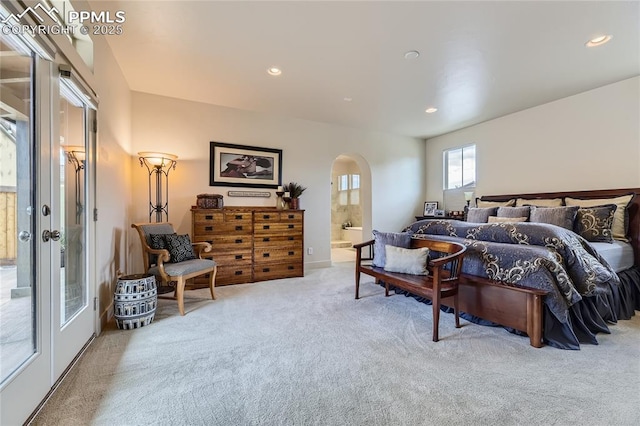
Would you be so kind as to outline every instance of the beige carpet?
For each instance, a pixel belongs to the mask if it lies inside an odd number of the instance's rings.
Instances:
[[[581,351],[565,351],[548,347],[537,349],[530,347],[527,339],[499,329],[463,322],[462,329],[454,329],[452,314],[441,315],[441,342],[431,342],[431,308],[404,296],[383,297],[383,290],[364,277],[360,301],[353,298],[353,264],[341,263],[331,268],[309,271],[304,278],[222,287],[217,290],[218,301],[207,300],[207,290],[187,292],[186,317],[179,317],[175,301],[161,300],[155,322],[138,330],[108,329],[98,337],[33,423],[39,425],[435,425],[640,425],[640,315],[611,327],[612,335],[599,335],[599,346],[584,345]]]

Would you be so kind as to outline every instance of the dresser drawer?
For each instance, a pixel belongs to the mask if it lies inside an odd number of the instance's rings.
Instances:
[[[227,250],[233,250],[246,249],[251,250],[253,246],[253,236],[249,234],[241,234],[239,233],[235,235],[212,235],[206,234],[194,236],[194,242],[209,242],[212,246],[212,252],[215,253]]]
[[[290,211],[292,212],[255,212],[254,219],[255,223],[283,222],[288,223],[298,222],[302,222],[302,212]]]
[[[255,265],[253,277],[254,281],[260,281],[283,278],[298,277],[303,276],[302,262],[298,261],[298,262],[285,263],[262,265]]]
[[[216,285],[221,285],[243,283],[252,282],[252,263],[238,263],[236,264],[218,266],[216,278]]]
[[[233,222],[215,222],[213,221],[209,223],[194,223],[194,235],[201,235],[225,233],[228,234],[252,234],[252,226],[251,222],[243,222],[239,221]]]
[[[219,265],[234,265],[238,263],[252,263],[252,249],[243,249],[241,250],[221,250],[217,252],[211,253],[206,253],[206,257],[211,258]]]
[[[254,248],[254,261],[256,265],[266,263],[276,263],[286,261],[300,261],[302,258],[302,246],[301,242],[296,244],[292,244],[286,247],[272,247]]]
[[[254,237],[254,248],[275,247],[287,247],[290,245],[294,245],[298,244],[302,245],[303,237],[301,233],[294,235],[270,235],[266,234],[257,236]]]
[[[256,235],[271,234],[302,234],[302,222],[295,222],[291,223],[256,223],[254,227],[254,232]]]

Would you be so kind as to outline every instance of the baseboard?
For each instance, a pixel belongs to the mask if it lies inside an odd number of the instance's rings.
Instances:
[[[331,267],[332,265],[331,261],[330,260],[328,261],[324,261],[306,262],[304,265],[305,269],[318,269]]]

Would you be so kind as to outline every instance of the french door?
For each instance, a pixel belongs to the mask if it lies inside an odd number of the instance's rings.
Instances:
[[[93,211],[93,193],[95,145],[95,107],[66,71],[61,78],[59,70],[69,67],[44,55],[20,38],[2,34],[0,40],[0,355],[0,425],[22,424],[50,390],[85,344],[93,335],[95,328],[94,298],[95,286],[90,283],[90,261],[94,251],[90,235],[94,229],[88,213]]]

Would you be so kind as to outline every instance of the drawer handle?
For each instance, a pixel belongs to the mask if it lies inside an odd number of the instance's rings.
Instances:
[[[270,253],[263,253],[263,257],[265,258],[270,257]]]
[[[243,273],[243,271],[239,270],[237,272],[236,270],[234,274],[237,276],[242,275]]]
[[[264,237],[263,240],[263,242],[269,242],[270,240],[270,238],[268,237]]]
[[[288,217],[290,219],[294,219],[295,216],[293,214],[289,214]]]
[[[235,242],[236,244],[240,244],[244,241],[241,239],[236,239]]]
[[[289,251],[288,254],[289,256],[293,256],[294,255],[294,251]]]
[[[239,231],[243,230],[243,226],[237,226],[236,225],[235,230]]]
[[[263,219],[270,219],[270,215],[263,215]]]
[[[295,226],[296,225],[290,224],[288,226],[289,229],[293,229]]]
[[[243,219],[243,215],[235,215],[235,219],[237,220],[241,220]]]
[[[270,225],[265,225],[264,224],[263,229],[267,230],[270,229]]]
[[[207,220],[213,220],[213,216],[211,215],[206,215],[205,218]]]
[[[289,236],[288,239],[289,241],[293,241],[294,239],[294,237],[293,236]]]
[[[292,270],[296,268],[295,267],[291,265],[289,265],[288,268],[288,270]]]
[[[213,230],[213,226],[206,226],[205,229],[207,231],[211,231]]]
[[[243,255],[236,255],[235,258],[237,260],[241,260],[243,257]]]
[[[263,268],[262,272],[266,272],[265,273],[270,271],[270,268]]]

